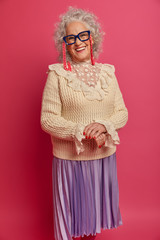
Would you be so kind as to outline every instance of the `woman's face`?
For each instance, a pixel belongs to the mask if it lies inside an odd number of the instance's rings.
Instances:
[[[90,40],[85,41],[83,42],[76,38],[76,43],[75,43],[71,45],[67,45],[67,49],[72,59],[72,61],[77,62],[81,62],[86,61],[90,59]],[[76,35],[80,32],[90,30],[81,22],[72,22],[68,24],[66,28],[66,35]]]

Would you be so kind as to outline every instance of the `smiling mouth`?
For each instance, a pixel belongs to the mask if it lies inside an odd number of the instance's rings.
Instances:
[[[75,49],[77,52],[79,52],[85,50],[85,47],[82,47]]]

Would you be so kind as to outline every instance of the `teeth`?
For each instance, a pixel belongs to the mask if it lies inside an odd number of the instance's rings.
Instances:
[[[85,47],[81,47],[81,48],[76,49],[76,51],[80,51],[85,49]]]

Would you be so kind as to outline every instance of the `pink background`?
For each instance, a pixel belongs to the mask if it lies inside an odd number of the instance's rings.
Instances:
[[[154,0],[102,0],[92,1],[58,0],[57,2],[49,0],[30,0],[26,1],[18,0],[0,0],[0,9],[1,36],[0,41],[0,63],[1,67],[0,76],[0,133],[1,137],[0,174],[0,240],[53,240],[52,199],[52,181],[51,177],[52,149],[49,135],[41,131],[40,121],[41,98],[46,79],[46,73],[48,65],[56,62],[57,55],[52,37],[54,29],[54,23],[58,21],[58,16],[67,10],[69,5],[85,8],[95,13],[99,18],[103,29],[106,33],[104,41],[103,52],[100,56],[99,61],[115,65],[117,76],[129,114],[128,124],[119,132],[121,143],[117,150],[117,161],[120,197],[120,208],[124,225],[116,229],[103,231],[97,236],[97,240],[135,239],[160,240],[160,200],[159,173],[160,165],[159,156],[160,152],[159,139],[160,130],[159,126],[160,120],[160,114],[158,105],[160,84],[159,58],[160,50],[160,0]]]

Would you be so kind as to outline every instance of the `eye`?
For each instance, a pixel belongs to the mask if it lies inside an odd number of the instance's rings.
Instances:
[[[79,36],[84,37],[88,35],[85,33],[83,33]]]
[[[74,40],[74,36],[70,36],[69,35],[68,40]]]
[[[85,32],[81,33],[79,37],[83,40],[88,39],[89,35],[88,36],[88,32]]]

